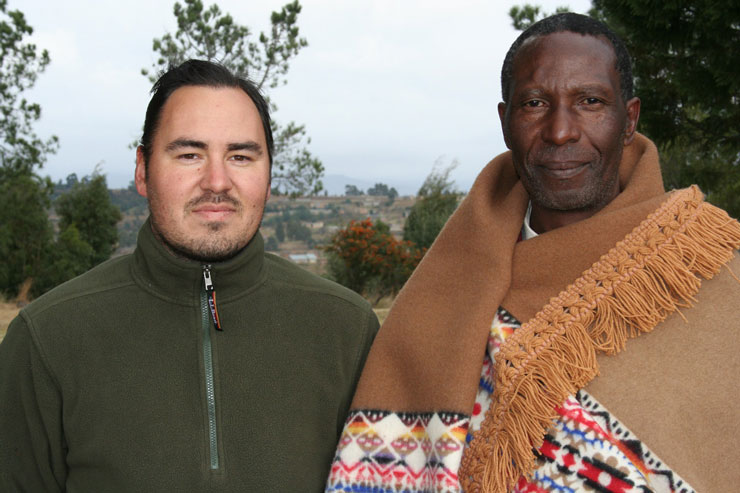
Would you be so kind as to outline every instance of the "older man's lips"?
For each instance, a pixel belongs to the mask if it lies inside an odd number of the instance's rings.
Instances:
[[[546,175],[556,179],[563,180],[569,179],[577,175],[589,166],[589,162],[577,162],[569,161],[567,162],[551,162],[538,165],[538,169]]]

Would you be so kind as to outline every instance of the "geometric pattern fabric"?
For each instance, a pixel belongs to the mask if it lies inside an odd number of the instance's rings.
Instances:
[[[449,413],[395,413],[384,411],[353,411],[346,423],[332,467],[326,491],[366,492],[370,493],[426,491],[453,492],[460,491],[457,471],[461,460],[468,423],[466,416]]]
[[[493,370],[495,358],[501,345],[521,324],[503,308],[499,308],[492,323],[475,403],[471,416],[455,413],[398,413],[386,410],[353,410],[346,422],[331,469],[326,492],[381,493],[406,493],[419,492],[454,493],[462,491],[458,479],[458,471],[466,445],[479,429],[490,403],[493,392]],[[559,417],[548,432],[539,450],[534,470],[529,478],[521,477],[513,491],[518,493],[575,492],[591,491],[629,493],[694,493],[693,489],[655,455],[589,394],[582,390],[570,397],[557,410]]]

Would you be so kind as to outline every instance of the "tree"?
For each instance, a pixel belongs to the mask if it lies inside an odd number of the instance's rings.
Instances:
[[[56,286],[85,272],[90,268],[91,260],[95,255],[93,248],[81,238],[78,229],[72,224],[62,231],[54,243],[50,244],[41,268],[33,280],[30,290],[33,297],[37,297]]]
[[[406,219],[404,227],[404,239],[412,242],[419,248],[429,248],[438,235],[447,220],[456,208],[462,194],[455,189],[454,182],[450,178],[450,173],[458,164],[455,159],[448,167],[441,167],[441,159],[439,159],[419,190],[417,196],[417,200]]]
[[[8,298],[18,296],[21,284],[34,277],[39,271],[53,237],[53,230],[48,217],[48,212],[53,185],[49,179],[42,179],[27,170],[8,170],[0,167],[0,259],[0,291]]]
[[[7,11],[7,0],[0,0],[0,255],[3,260],[0,264],[0,291],[7,296],[18,295],[19,286],[38,272],[46,246],[53,236],[47,213],[53,187],[51,181],[38,176],[35,170],[43,165],[47,154],[56,151],[58,138],[41,139],[33,132],[33,125],[41,116],[41,107],[24,99],[23,92],[31,88],[50,61],[47,51],[38,52],[35,45],[25,42],[26,37],[31,35],[33,30],[26,22],[23,13],[19,11]]]
[[[117,223],[121,218],[120,210],[112,202],[106,184],[105,176],[96,168],[92,176],[86,176],[80,180],[68,178],[69,189],[57,198],[54,205],[59,218],[59,232],[55,239],[49,238],[43,248],[43,254],[39,261],[39,267],[34,274],[30,292],[35,298],[59,284],[81,274],[110,257],[117,245],[118,239]]]
[[[275,150],[274,155],[271,187],[279,195],[288,195],[292,197],[307,195],[316,195],[324,188],[321,179],[324,169],[323,165],[319,159],[312,155],[302,143],[305,136],[307,146],[312,141],[307,136],[303,125],[298,126],[292,121],[282,128],[273,123],[273,131]]]
[[[302,8],[298,0],[285,4],[280,11],[271,13],[271,28],[269,34],[260,33],[255,41],[249,28],[234,21],[230,14],[222,12],[216,3],[205,9],[202,0],[184,0],[184,4],[175,3],[173,9],[178,28],[174,35],[169,33],[158,39],[153,39],[153,50],[158,56],[152,72],[144,68],[141,72],[153,82],[158,78],[157,74],[190,58],[196,58],[219,62],[236,74],[250,79],[263,91],[285,84],[290,62],[308,42],[299,35],[297,20]],[[281,128],[273,121],[272,127],[276,151],[273,156],[272,187],[277,194],[298,195],[316,194],[322,190],[323,185],[320,179],[324,170],[323,164],[307,150],[306,146],[311,143],[304,126],[291,122]],[[277,110],[276,104],[268,99],[273,112]]]
[[[367,194],[371,196],[387,196],[391,203],[398,197],[398,193],[396,189],[392,187],[390,189],[387,184],[381,183],[376,183],[375,185],[367,190]]]
[[[44,141],[33,132],[33,124],[41,117],[41,109],[38,104],[29,102],[22,96],[23,92],[33,87],[39,74],[43,72],[50,61],[48,53],[44,50],[38,53],[35,45],[24,42],[24,38],[31,35],[34,29],[26,23],[23,13],[19,11],[7,11],[7,0],[0,0],[0,163],[3,168],[19,171],[23,170],[29,173],[36,167],[42,166],[48,153],[54,153],[57,147],[57,137],[51,137]]]
[[[364,192],[354,185],[347,184],[346,186],[345,184],[345,196],[360,196],[364,194]]]
[[[269,236],[271,237],[268,237],[265,243],[265,250],[268,251],[275,252],[279,250],[279,246],[278,242],[274,236]]]
[[[664,181],[668,187],[683,187],[696,182],[708,196],[709,200],[726,209],[733,216],[740,217],[740,83],[737,74],[740,61],[740,5],[730,1],[698,0],[691,2],[672,2],[593,0],[590,15],[606,23],[622,37],[634,61],[635,92],[642,100],[640,130],[654,140],[661,151]]]
[[[298,241],[310,242],[311,238],[311,230],[297,219],[292,217],[287,223],[286,230],[288,238],[293,240]]]
[[[115,250],[118,242],[118,233],[116,225],[122,218],[120,210],[112,202],[108,190],[105,176],[96,168],[91,177],[86,177],[73,185],[70,191],[60,196],[55,203],[55,209],[60,218],[59,228],[62,233],[69,227],[74,227],[78,233],[79,239],[89,245],[92,250],[92,255],[87,263],[86,270],[109,258]]]
[[[425,251],[417,249],[411,242],[396,240],[390,233],[388,225],[380,221],[372,222],[369,218],[362,221],[352,221],[344,228],[337,231],[325,249],[327,253],[329,276],[337,282],[371,299],[372,303],[376,304],[385,296],[397,294],[420,261]]]
[[[540,6],[526,4],[522,6],[513,6],[509,11],[509,15],[512,20],[512,24],[515,29],[523,31],[539,20],[550,15],[543,12]],[[561,13],[570,11],[569,7],[563,6],[557,7],[555,13]]]
[[[381,183],[376,183],[375,185],[367,190],[367,194],[371,196],[389,196],[389,188],[387,184]]]
[[[285,241],[285,229],[282,220],[279,220],[276,225],[275,228],[275,236],[277,239],[277,241],[281,243]]]
[[[606,23],[622,38],[632,57],[635,93],[643,103],[638,129],[653,140],[659,148],[664,182],[668,189],[685,187],[693,183],[698,184],[712,202],[727,210],[733,217],[740,217],[740,84],[736,69],[740,63],[740,6],[730,1],[698,0],[694,2],[657,2],[645,0],[593,0],[590,15]],[[514,26],[521,30],[543,15],[537,6],[525,5],[520,8],[514,7],[510,12]]]

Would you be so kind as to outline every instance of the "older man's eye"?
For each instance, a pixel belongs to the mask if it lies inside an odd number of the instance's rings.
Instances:
[[[543,106],[545,104],[540,100],[530,100],[525,102],[523,106],[531,108],[535,108]]]

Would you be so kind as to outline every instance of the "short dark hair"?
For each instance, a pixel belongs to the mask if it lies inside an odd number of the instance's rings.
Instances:
[[[269,106],[257,87],[249,80],[235,75],[221,64],[208,61],[191,59],[169,69],[160,76],[153,86],[151,91],[153,95],[147,108],[143,133],[140,143],[147,167],[152,150],[152,141],[158,126],[163,106],[175,90],[187,86],[203,86],[217,88],[240,88],[248,95],[255,105],[260,116],[265,135],[270,167],[272,163],[274,146],[269,113]]]
[[[630,56],[622,40],[605,24],[595,19],[584,15],[569,12],[552,15],[533,24],[520,35],[511,46],[505,57],[501,74],[502,98],[507,105],[509,101],[511,80],[513,75],[513,64],[518,51],[527,39],[566,31],[586,35],[606,37],[613,47],[616,59],[616,69],[619,75],[621,94],[624,103],[633,97],[633,82]]]

